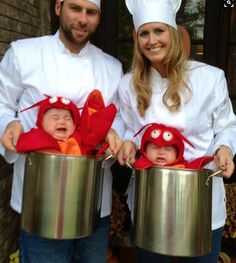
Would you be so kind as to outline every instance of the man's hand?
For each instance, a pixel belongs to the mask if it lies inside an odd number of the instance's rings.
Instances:
[[[108,148],[109,153],[113,155],[113,157],[115,157],[119,151],[122,145],[122,142],[115,130],[114,130],[111,128],[108,132],[107,136],[106,137],[106,141],[107,141],[109,145],[109,150]]]
[[[20,122],[18,121],[11,121],[7,126],[1,138],[1,142],[4,147],[8,150],[14,152],[16,152],[16,146],[18,139],[20,135],[23,131],[23,128]]]

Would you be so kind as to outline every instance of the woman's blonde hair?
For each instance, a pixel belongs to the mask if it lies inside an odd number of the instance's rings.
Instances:
[[[169,111],[174,112],[178,111],[181,105],[181,98],[180,94],[182,90],[189,91],[189,95],[191,95],[190,89],[188,87],[185,80],[186,65],[187,57],[183,45],[180,33],[172,27],[167,25],[170,35],[171,40],[169,49],[166,56],[162,62],[164,66],[166,71],[166,75],[169,81],[168,88],[162,98],[164,104],[168,109]],[[147,109],[150,105],[152,93],[150,74],[151,65],[149,60],[141,53],[136,36],[134,48],[134,53],[131,71],[133,72],[132,82],[137,95],[137,106],[139,113],[143,118]]]

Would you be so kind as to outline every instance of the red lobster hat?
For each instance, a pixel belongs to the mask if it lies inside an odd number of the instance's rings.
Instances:
[[[184,141],[194,148],[194,146],[176,129],[175,128],[166,126],[162,124],[153,123],[149,123],[151,124],[146,125],[137,132],[134,136],[134,137],[138,135],[143,129],[147,128],[142,137],[140,152],[143,156],[146,156],[145,151],[146,153],[146,147],[148,143],[152,143],[159,147],[169,146],[173,146],[177,149],[178,153],[178,157],[175,163],[179,163],[183,161],[184,161]]]
[[[79,124],[80,120],[80,115],[79,110],[75,104],[69,99],[64,97],[60,97],[54,96],[52,97],[48,95],[44,95],[46,96],[46,98],[21,111],[22,112],[26,110],[30,109],[37,106],[39,107],[38,115],[36,125],[39,127],[37,128],[42,128],[42,123],[43,117],[45,113],[47,110],[52,108],[63,109],[69,110],[71,112],[76,128]]]

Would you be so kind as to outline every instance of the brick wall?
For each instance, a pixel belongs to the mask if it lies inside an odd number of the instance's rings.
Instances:
[[[51,26],[50,23],[50,0],[0,0],[0,60],[8,47],[10,42],[19,39],[42,35],[50,33]],[[18,247],[18,240],[20,225],[20,220],[19,215],[10,208],[10,200],[12,181],[12,165],[7,164],[0,156],[0,263],[9,263],[9,257]]]
[[[46,34],[50,33],[50,0],[0,0],[0,59],[8,47],[9,43],[14,40],[24,38],[32,37]]]

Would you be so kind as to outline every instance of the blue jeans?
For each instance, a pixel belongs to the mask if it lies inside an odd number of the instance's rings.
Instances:
[[[102,263],[106,262],[108,245],[109,227],[110,223],[109,216],[101,219],[98,229],[91,235],[87,237],[79,239],[67,240],[59,240],[43,238],[38,237],[31,235],[23,230],[21,230],[20,237],[20,263],[73,263],[77,262],[82,263]]]
[[[220,252],[221,248],[221,243],[223,228],[219,228],[219,229],[213,231],[212,234],[212,252],[206,255],[198,257],[194,257],[178,258],[178,263],[217,263],[218,261],[218,256]],[[173,258],[174,257],[166,256],[150,252],[137,247],[135,250],[135,254],[136,262],[139,263],[171,263]]]

